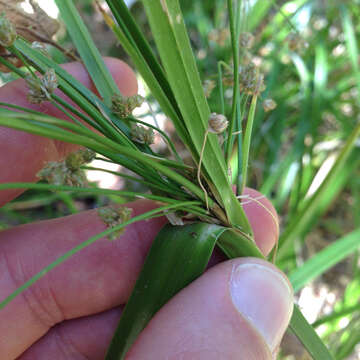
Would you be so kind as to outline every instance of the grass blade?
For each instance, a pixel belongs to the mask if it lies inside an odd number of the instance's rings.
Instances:
[[[201,83],[200,78],[183,19],[178,0],[158,0],[154,1],[144,0],[143,2],[167,77],[182,114],[185,123],[192,140],[196,153],[192,155],[198,162],[208,125],[210,112]],[[213,186],[217,199],[224,207],[230,224],[239,225],[244,232],[251,234],[251,229],[243,210],[231,188],[228,176],[228,171],[217,137],[213,134],[209,134],[203,157],[203,164],[205,176]]]
[[[105,65],[103,60],[86,27],[81,18],[72,0],[55,0],[61,15],[66,25],[69,34],[73,40],[76,47],[97,89],[108,106],[110,106],[112,97],[115,94],[120,94],[119,90],[109,71]]]
[[[293,315],[290,324],[290,328],[297,337],[305,347],[310,354],[314,360],[333,360],[334,358],[330,353],[311,325],[305,319],[300,311],[296,305],[294,308]]]
[[[345,258],[357,249],[360,245],[360,228],[343,237],[319,252],[299,268],[298,268],[289,275],[289,278],[293,286],[295,292],[299,291],[302,287],[312,280],[316,278]]]
[[[360,135],[360,124],[358,124],[352,132],[338,156],[336,161],[327,176],[318,189],[311,198],[308,199],[306,205],[299,211],[297,215],[293,217],[291,223],[288,225],[280,238],[279,243],[278,260],[280,260],[287,255],[290,246],[296,238],[300,236],[301,234],[313,220],[313,216],[317,211],[318,205],[322,202],[322,198],[326,196],[327,190],[336,180],[338,175],[342,170],[348,158],[351,154],[355,147],[357,139]]]
[[[218,237],[226,229],[216,225],[201,223],[197,223],[185,226],[176,226],[166,225],[157,236],[151,248],[131,296],[126,306],[107,354],[106,360],[118,360],[123,359],[138,335],[158,310],[174,295],[202,274],[209,260]]]

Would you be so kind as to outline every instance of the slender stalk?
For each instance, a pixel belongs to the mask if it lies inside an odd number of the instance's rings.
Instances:
[[[154,188],[163,192],[167,192],[169,189],[169,187],[165,185],[161,186],[142,179],[137,177],[132,176],[124,173],[96,167],[90,166],[83,166],[82,169],[85,170],[96,171],[100,171],[115,175],[135,182],[143,184],[149,187],[150,188]],[[179,196],[183,197],[186,195],[185,193],[175,189],[173,194]]]
[[[231,115],[229,123],[228,132],[228,140],[226,143],[226,148],[225,152],[226,162],[229,167],[230,160],[232,147],[233,143],[233,139],[232,135],[234,131],[236,120],[236,113],[237,103],[239,100],[239,41],[236,26],[236,20],[234,16],[233,5],[233,0],[227,0],[229,16],[230,24],[231,41],[232,45],[233,59],[233,68],[234,78],[233,95]]]
[[[315,328],[320,326],[323,324],[334,321],[358,311],[360,311],[360,303],[353,304],[355,305],[345,307],[338,311],[335,311],[316,320],[312,325]]]
[[[52,94],[52,98],[58,103],[62,105],[63,107],[68,109],[70,111],[75,115],[81,119],[86,123],[88,124],[101,133],[103,133],[103,129],[94,121],[89,117],[87,116],[82,112],[77,109],[69,103],[56,94]]]
[[[223,77],[222,70],[221,65],[222,67],[222,62],[218,62],[218,81],[220,97],[221,109],[221,114],[225,115],[225,105],[224,96],[223,81]]]
[[[242,171],[242,160],[243,162],[242,155],[243,150],[242,131],[242,121],[241,104],[239,100],[237,108],[237,133],[238,131],[237,138],[237,150],[238,164],[236,180],[236,188],[237,196],[241,195],[242,185],[243,174]]]
[[[247,180],[247,175],[249,155],[253,124],[254,120],[257,101],[257,97],[255,94],[252,98],[246,127],[243,146],[242,167],[242,172],[241,170],[242,178],[241,193],[242,193],[246,184]]]
[[[93,187],[95,188],[76,187],[63,185],[59,185],[36,183],[32,183],[20,182],[18,183],[6,183],[0,184],[0,191],[4,190],[13,189],[28,189],[37,190],[60,191],[65,191],[79,193],[88,193],[100,195],[110,196],[118,196],[142,199],[147,199],[155,201],[161,203],[178,204],[184,201],[174,199],[167,197],[156,195],[136,192],[117,190],[99,188]],[[202,214],[206,214],[206,212],[203,208],[199,207],[203,204],[198,201],[193,201],[193,204],[189,207]]]
[[[151,170],[156,170],[158,171],[172,180],[188,189],[202,200],[205,201],[205,196],[202,190],[197,186],[186,178],[170,169],[166,166],[154,160],[154,158],[129,148],[125,146],[119,145],[111,140],[98,135],[85,128],[57,119],[48,117],[48,123],[52,122],[71,129],[72,128],[78,130],[79,133],[87,136],[77,135],[64,130],[57,126],[53,126],[53,130],[51,130],[47,127],[39,127],[26,121],[18,119],[13,116],[9,116],[0,119],[0,124],[4,126],[15,128],[33,133],[39,135],[81,145],[92,149],[108,157],[112,158],[110,151],[113,150],[146,166]],[[212,207],[215,203],[209,198],[209,206]],[[86,137],[90,136],[91,132],[91,138]]]
[[[60,104],[59,104],[54,100],[52,100],[51,103],[52,105],[62,112],[72,121],[76,124],[82,127],[86,128],[82,123],[71,114]]]

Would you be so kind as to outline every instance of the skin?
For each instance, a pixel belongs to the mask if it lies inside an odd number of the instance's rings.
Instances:
[[[50,353],[52,359],[103,359],[108,345],[152,241],[167,219],[157,218],[128,226],[123,236],[116,241],[110,242],[106,239],[101,239],[49,273],[0,311],[0,352],[2,360],[36,360],[48,359]],[[259,332],[235,308],[227,288],[235,265],[260,263],[263,267],[278,271],[269,264],[255,259],[237,259],[217,264],[177,295],[159,311],[141,335],[129,353],[128,359],[270,359],[274,348],[270,349]],[[25,281],[62,254],[90,237],[104,230],[105,226],[94,209],[71,216],[19,226],[0,232],[0,299],[6,297]],[[72,145],[63,143],[5,128],[0,129],[0,182],[36,181],[36,174],[46,162],[59,160],[76,148]],[[260,198],[262,206],[255,202],[247,202],[244,207],[254,232],[256,242],[264,254],[268,254],[279,237],[275,211],[268,199]],[[26,88],[22,80],[17,80],[0,88],[0,100],[39,110],[58,117],[64,117],[49,104],[31,105],[26,101]],[[137,93],[137,85],[134,74],[126,64],[114,59],[105,60],[122,93],[128,96]],[[86,72],[79,63],[63,65],[74,76],[93,91],[94,87]],[[150,201],[138,201],[127,205],[133,208],[135,216],[153,208],[157,205]],[[17,190],[0,191],[0,206],[17,197],[22,192]],[[246,189],[245,193],[255,198],[261,194],[251,189]],[[212,265],[219,263],[219,255],[211,260]],[[239,348],[245,349],[239,358]],[[279,330],[281,339],[284,330]]]

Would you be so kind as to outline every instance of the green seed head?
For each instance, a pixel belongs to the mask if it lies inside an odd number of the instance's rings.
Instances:
[[[152,128],[146,128],[140,125],[137,125],[132,127],[131,134],[132,140],[138,143],[150,145],[154,143],[154,132]]]
[[[142,105],[144,99],[142,96],[138,95],[130,96],[131,97],[126,97],[117,94],[113,96],[112,101],[112,111],[117,115],[123,118],[127,117],[131,115],[134,109]]]
[[[99,216],[106,225],[110,228],[112,228],[125,222],[131,220],[132,211],[133,209],[125,207],[119,207],[109,206],[107,207],[101,208],[97,211]],[[125,229],[126,228],[122,228],[108,235],[108,240],[114,240],[124,233]]]
[[[73,171],[79,170],[81,166],[92,161],[95,157],[96,153],[89,149],[82,149],[78,151],[73,153],[72,153],[65,158],[65,163],[68,168],[69,169]]]
[[[241,33],[239,39],[240,46],[243,48],[248,49],[252,48],[254,41],[254,37],[251,33],[247,32],[243,32],[245,33]]]
[[[45,101],[51,100],[51,95],[58,86],[56,74],[54,69],[49,69],[42,77],[36,78],[29,76],[26,79],[26,83],[29,90],[27,98],[30,103],[35,104],[39,104]]]
[[[64,161],[58,162],[49,162],[42,170],[38,172],[37,176],[42,179],[46,180],[48,183],[59,186],[64,185],[78,187],[82,187],[87,184],[87,180],[83,170],[79,167],[91,161],[95,157],[95,153],[88,149],[83,149],[76,152],[70,154]]]
[[[1,15],[0,13],[0,45],[4,47],[8,47],[12,45],[16,39],[17,35],[16,30],[14,26],[8,19],[5,14],[6,13],[2,13]]]

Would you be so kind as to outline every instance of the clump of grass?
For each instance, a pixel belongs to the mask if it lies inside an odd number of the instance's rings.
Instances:
[[[115,239],[126,225],[142,219],[165,215],[178,225],[168,226],[158,234],[136,288],[127,306],[106,359],[123,358],[139,332],[158,309],[179,290],[202,273],[216,243],[228,257],[245,256],[263,257],[255,245],[252,230],[238,199],[248,181],[249,160],[254,129],[258,129],[264,114],[257,109],[258,100],[263,96],[264,111],[275,110],[276,104],[268,96],[263,74],[253,61],[252,52],[257,43],[251,31],[270,5],[258,1],[253,9],[248,9],[246,1],[227,1],[229,29],[222,34],[230,34],[231,59],[218,61],[218,85],[212,80],[201,81],[178,1],[174,0],[143,1],[160,60],[151,48],[123,1],[107,0],[112,17],[99,6],[105,20],[130,57],[163,111],[172,122],[180,139],[191,155],[192,164],[187,165],[179,155],[170,137],[155,126],[148,126],[132,115],[133,110],[144,101],[138,96],[124,97],[119,91],[71,0],[57,0],[61,15],[66,24],[76,48],[100,95],[93,94],[64,70],[36,44],[32,44],[16,34],[14,28],[4,15],[0,20],[0,44],[24,65],[22,69],[15,66],[5,57],[0,57],[0,63],[27,81],[29,89],[29,101],[33,103],[50,102],[64,113],[69,122],[10,104],[1,104],[0,125],[80,145],[101,156],[132,171],[151,193],[139,193],[80,187],[83,183],[80,173],[86,162],[74,154],[63,162],[50,165],[39,174],[49,180],[50,184],[1,184],[0,189],[15,188],[26,188],[109,194],[154,199],[161,207],[131,219],[128,211],[112,209],[100,210],[100,214],[111,228],[85,242],[64,255],[26,283],[1,303],[1,308],[42,276],[77,252],[104,236]],[[283,232],[279,246],[279,264],[283,266],[294,243],[307,229],[327,191],[331,188],[351,153],[360,131],[358,125],[348,138],[333,167],[321,185],[309,200],[299,193],[306,193],[302,175],[291,199],[294,213]],[[296,307],[291,327],[316,359],[331,359],[329,352]],[[155,265],[159,258],[168,260],[163,264],[169,272],[179,260],[189,257],[195,260],[184,272],[176,271],[178,282],[176,289],[166,282],[165,271],[159,274]],[[321,264],[324,272],[329,253],[324,254],[291,275],[301,285],[310,278],[311,271]],[[300,56],[294,53],[292,59],[300,74],[306,101],[311,101],[309,76]],[[295,149],[283,167],[289,169],[293,159],[301,159],[304,154],[303,143],[308,129],[300,126]],[[165,158],[151,147],[155,131],[161,133],[175,158]],[[354,71],[359,72],[356,60],[357,49],[352,36],[348,13],[344,9],[344,22],[350,39],[348,47],[352,50]],[[284,172],[280,171],[266,178],[263,186],[267,193]],[[151,283],[155,276],[164,288],[141,287],[144,282]],[[77,108],[54,93],[56,87],[76,104]],[[284,20],[289,23],[287,16],[281,8],[276,15],[276,21]],[[224,94],[224,86],[232,90],[231,102],[227,104]],[[294,37],[283,34],[288,40],[290,50],[295,50]],[[215,111],[212,101],[214,94],[218,97],[220,111]],[[339,240],[339,244],[354,244],[352,237]],[[347,253],[340,245],[334,250],[341,251],[339,259]],[[199,234],[189,244],[188,233]],[[223,133],[225,140],[220,142],[218,133]],[[173,246],[168,246],[170,237],[174,239]],[[307,117],[305,101],[303,119]],[[237,195],[233,191],[234,183],[237,187]],[[222,37],[219,45],[227,43]],[[282,111],[280,103],[275,111]]]

